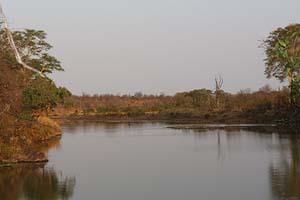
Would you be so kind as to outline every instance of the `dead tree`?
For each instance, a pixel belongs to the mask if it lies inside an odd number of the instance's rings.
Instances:
[[[215,77],[215,91],[217,91],[221,90],[221,89],[223,85],[223,79],[219,74],[219,77]]]
[[[215,94],[216,102],[216,106],[219,111],[220,108],[220,101],[222,93],[223,79],[220,75],[219,77],[215,77]]]

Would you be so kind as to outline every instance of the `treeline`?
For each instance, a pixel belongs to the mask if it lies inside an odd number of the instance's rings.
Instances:
[[[236,94],[227,93],[219,88],[214,91],[206,89],[202,89],[178,93],[173,96],[163,95],[145,95],[141,93],[137,93],[134,95],[91,95],[85,94],[81,96],[73,96],[63,105],[58,107],[52,114],[58,116],[78,118],[92,118],[109,119],[130,118],[153,119],[186,120],[198,120],[210,122],[269,122],[287,118],[290,114],[289,93],[289,89],[285,87],[275,90],[267,85],[253,92],[248,89],[242,90]]]
[[[264,86],[258,91],[252,92],[248,90],[243,90],[236,94],[231,94],[222,90],[223,80],[221,77],[215,79],[215,90],[202,89],[179,93],[173,96],[151,96],[138,93],[132,96],[99,95],[91,96],[87,95],[71,97],[68,104],[65,103],[60,109],[56,109],[55,115],[65,115],[75,117],[88,117],[92,116],[106,119],[112,117],[121,117],[125,118],[133,117],[137,117],[161,119],[196,119],[202,122],[238,122],[236,123],[249,122],[257,123],[268,122],[281,121],[285,124],[300,121],[300,24],[292,24],[283,28],[279,28],[271,32],[261,45],[265,52],[265,75],[269,78],[275,78],[281,81],[288,81],[288,86],[274,91],[270,86]]]

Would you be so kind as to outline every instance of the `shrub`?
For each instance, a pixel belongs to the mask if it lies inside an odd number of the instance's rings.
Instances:
[[[144,109],[140,107],[135,107],[137,108],[133,108],[128,112],[128,116],[132,117],[136,117],[145,115],[145,110]]]
[[[52,109],[58,105],[59,104],[63,104],[65,103],[65,99],[71,96],[71,93],[65,88],[57,88],[53,81],[43,78],[37,78],[37,79],[33,81],[31,85],[23,91],[23,102],[26,108],[36,110],[47,111]]]
[[[101,106],[96,109],[97,113],[104,113],[111,112],[114,110],[110,108],[105,106]]]

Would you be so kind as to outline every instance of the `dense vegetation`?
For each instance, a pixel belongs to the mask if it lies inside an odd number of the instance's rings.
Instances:
[[[15,61],[14,52],[10,47],[6,32],[2,29],[0,23],[0,162],[13,162],[38,161],[46,159],[40,151],[45,144],[45,141],[60,133],[60,129],[57,123],[46,117],[46,113],[60,103],[64,102],[67,97],[71,95],[67,89],[58,87],[49,78],[43,77],[24,68]],[[45,41],[46,35],[44,31],[26,30],[12,33],[17,47],[22,58],[25,62],[44,74],[52,73],[55,69],[59,71],[63,70],[58,60],[54,57],[48,54],[52,46]]]
[[[59,106],[52,114],[61,117],[77,118],[106,119],[156,119],[179,120],[195,120],[205,122],[272,122],[289,118],[291,115],[289,104],[289,89],[284,87],[280,89],[274,90],[269,86],[264,86],[258,91],[252,92],[248,89],[242,90],[236,94],[227,93],[222,90],[213,91],[206,89],[202,89],[178,93],[174,96],[158,95],[143,95],[141,92],[134,95],[89,95],[85,94],[81,96],[73,96],[70,102],[64,105]]]
[[[290,92],[290,104],[294,109],[298,109],[300,105],[300,24],[293,24],[284,28],[280,28],[270,33],[269,37],[263,42],[263,46],[265,50],[266,56],[265,62],[266,66],[265,72],[268,78],[273,77],[277,78],[281,81],[288,79]]]

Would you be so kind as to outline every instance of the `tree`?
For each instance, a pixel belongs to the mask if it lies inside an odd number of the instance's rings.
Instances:
[[[300,105],[300,24],[293,24],[283,28],[279,28],[271,33],[263,43],[263,48],[265,49],[266,57],[265,62],[266,68],[265,73],[268,78],[274,77],[282,81],[288,79],[289,83],[290,93],[290,101],[292,105]]]
[[[12,32],[12,36],[19,54],[20,54],[22,61],[42,73],[51,73],[56,70],[57,71],[63,71],[61,64],[56,58],[52,56],[48,52],[53,48],[50,44],[46,42],[46,38],[47,34],[44,31],[40,30],[25,29],[24,31],[18,31]],[[7,35],[5,30],[1,28],[1,23],[0,26],[0,53],[5,57],[6,61],[14,65],[14,66],[18,64],[17,60],[15,58],[14,52],[11,48],[11,46],[7,39]]]
[[[219,77],[215,77],[215,91],[216,107],[218,111],[223,105],[225,100],[225,93],[222,89],[223,83],[223,79],[220,75]]]
[[[52,80],[40,77],[34,80],[33,81],[30,86],[23,91],[23,102],[26,108],[34,110],[44,111],[48,111],[54,108],[59,104],[64,104],[66,98],[70,97],[71,93],[65,88],[60,88],[56,87],[56,86]]]
[[[198,90],[194,90],[187,93],[186,92],[186,97],[190,97],[192,100],[192,102],[193,106],[198,107],[199,107],[199,109],[209,110],[211,108],[212,96],[212,91],[210,90],[204,89],[200,89]]]
[[[72,95],[72,94],[67,88],[63,87],[59,87],[58,89],[57,87],[57,92],[58,98],[60,101],[59,103],[63,104],[64,106],[66,102],[66,99],[70,98]]]

